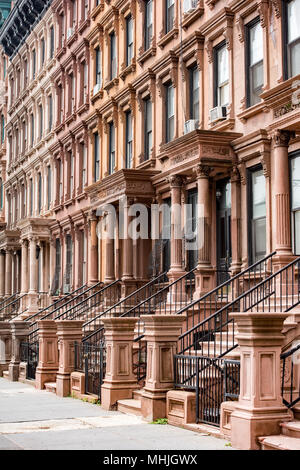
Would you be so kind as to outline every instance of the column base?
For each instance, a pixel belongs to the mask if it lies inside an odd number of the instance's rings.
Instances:
[[[19,378],[19,369],[20,363],[18,362],[10,362],[8,369],[9,374],[8,375],[8,379],[13,382],[17,382]]]
[[[57,374],[56,377],[56,395],[60,397],[66,397],[70,395],[71,391],[71,385],[70,374]]]
[[[202,267],[198,267],[196,272],[195,275],[195,285],[194,300],[196,300],[210,291],[215,287],[215,273],[214,269],[210,266],[204,266]]]
[[[258,442],[258,437],[272,435],[276,435],[281,433],[280,423],[291,420],[291,416],[285,407],[283,406],[276,408],[268,408],[256,410],[250,410],[239,408],[234,411],[231,416],[231,443],[234,448],[245,450],[259,450],[260,446]]]
[[[151,391],[145,388],[142,393],[141,402],[141,407],[142,417],[146,420],[150,422],[154,421],[158,419],[166,418],[167,414],[167,393],[169,389],[165,391]]]
[[[48,370],[46,371],[42,369],[37,368],[36,372],[35,381],[35,385],[36,389],[41,390],[45,389],[45,383],[50,382],[56,382],[57,373],[57,369],[55,370]]]
[[[131,399],[133,395],[133,391],[138,389],[138,384],[135,382],[131,382],[127,384],[123,382],[121,383],[103,383],[101,390],[101,405],[103,409],[108,410],[112,410],[116,409],[117,404],[118,400],[127,399]]]
[[[127,279],[122,279],[121,290],[121,298],[120,300],[125,298],[130,295],[137,290],[137,283],[135,279],[131,279],[125,280]],[[134,297],[128,301],[130,304],[130,300],[132,302],[132,306],[134,306],[135,302],[134,301]]]

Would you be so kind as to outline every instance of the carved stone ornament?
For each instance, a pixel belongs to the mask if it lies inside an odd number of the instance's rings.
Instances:
[[[290,131],[280,130],[276,130],[273,137],[274,139],[275,148],[276,147],[288,147],[292,134]]]
[[[195,171],[197,175],[197,178],[208,178],[211,172],[211,168],[210,167],[206,165],[199,164],[195,167]]]
[[[183,178],[179,175],[171,175],[168,180],[170,184],[171,188],[181,187],[183,184]]]

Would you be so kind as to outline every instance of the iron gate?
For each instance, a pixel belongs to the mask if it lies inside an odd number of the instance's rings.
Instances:
[[[38,364],[39,358],[39,343],[38,341],[30,343],[31,342],[21,342],[20,348],[21,348],[20,354],[21,356],[21,361],[27,363],[27,379],[31,380],[35,380],[36,373],[36,369]]]
[[[222,358],[214,358],[195,356],[175,355],[174,366],[175,387],[185,389],[196,391],[196,423],[200,422],[210,424],[216,426],[220,426],[220,410],[222,402],[237,399],[239,395],[240,381],[240,361],[226,360]]]
[[[84,372],[85,376],[85,394],[89,394],[96,395],[101,403],[101,387],[105,376],[106,366],[106,346],[104,341],[101,341],[95,345],[96,344],[86,343],[75,343],[75,370]]]

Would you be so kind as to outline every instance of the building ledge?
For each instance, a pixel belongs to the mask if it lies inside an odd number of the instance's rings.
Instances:
[[[263,101],[255,105],[248,108],[244,110],[240,113],[237,116],[238,119],[243,123],[247,122],[248,119],[261,113],[262,112],[269,112],[269,110]]]
[[[164,34],[158,42],[157,45],[162,49],[171,41],[175,38],[177,38],[179,33],[179,29],[177,27],[173,27],[173,29],[168,32],[169,33]]]

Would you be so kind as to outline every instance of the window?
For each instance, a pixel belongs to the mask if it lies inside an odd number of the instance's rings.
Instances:
[[[110,69],[110,79],[113,80],[117,75],[117,65],[116,46],[116,37],[115,33],[112,33],[110,36],[110,62],[111,60]]]
[[[42,208],[42,177],[41,173],[38,173],[38,211],[40,215]]]
[[[145,150],[144,148],[145,156],[145,160],[147,160],[150,158],[152,147],[152,103],[150,99],[150,98],[144,101],[145,126],[145,128],[144,132],[145,132],[144,142]]]
[[[32,52],[32,78],[35,79],[36,75],[36,53],[35,48]]]
[[[109,174],[113,174],[115,167],[115,128],[113,123],[111,122],[109,125]]]
[[[292,220],[292,237],[294,253],[296,255],[300,255],[300,156],[298,153],[297,156],[293,157],[290,164],[291,168],[291,198]]]
[[[52,58],[54,57],[55,41],[54,32],[54,28],[52,25],[50,28],[50,58]]]
[[[88,100],[88,66],[86,62],[84,62],[83,67],[83,102],[89,101]]]
[[[58,294],[60,283],[61,262],[61,247],[60,240],[58,237],[56,240],[56,247],[55,266],[55,273],[52,288],[52,293],[54,294]]]
[[[70,78],[71,94],[71,112],[72,114],[75,110],[76,106],[76,82],[74,74],[71,74]]]
[[[229,103],[229,72],[228,51],[225,43],[221,43],[223,44],[215,49],[215,106],[227,106]]]
[[[72,3],[72,12],[71,27],[73,27],[75,29],[77,17],[77,8],[76,10],[77,4],[77,0],[73,0]]]
[[[286,66],[286,78],[290,78],[300,73],[300,9],[300,0],[293,0],[286,2]]]
[[[148,50],[151,46],[151,42],[153,34],[153,0],[147,0],[145,6],[145,50]]]
[[[35,144],[34,143],[35,137],[35,122],[33,112],[31,115],[31,145]]]
[[[167,33],[173,29],[175,14],[175,0],[165,0],[166,2],[166,33]]]
[[[99,180],[100,176],[100,152],[99,139],[99,135],[97,131],[94,136],[94,180],[97,181]]]
[[[87,241],[84,230],[81,233],[81,237],[82,255],[82,277],[81,281],[83,286],[86,282],[86,276],[87,258]]]
[[[70,183],[69,181],[70,187],[69,185],[70,191],[70,198],[74,197],[73,196],[74,188],[74,157],[72,153],[70,155],[70,163],[69,161],[70,167]]]
[[[82,147],[82,190],[84,187],[87,183],[87,147],[83,142]]]
[[[40,127],[40,132],[39,134],[41,139],[43,135],[43,108],[41,104],[39,107],[39,111]]]
[[[65,278],[64,289],[64,293],[68,293],[71,291],[72,277],[72,270],[73,252],[72,254],[73,249],[73,245],[71,235],[67,235],[66,238],[66,261]]]
[[[49,131],[51,131],[53,124],[53,101],[52,96],[51,94],[48,98],[48,109],[49,127]]]
[[[131,63],[133,56],[133,46],[134,48],[133,39],[133,20],[131,16],[129,16],[126,20],[126,64],[128,67]]]
[[[190,119],[197,120],[199,120],[199,72],[197,67],[196,67],[190,70]]]
[[[174,135],[175,116],[174,113],[174,89],[172,85],[168,85],[167,87],[166,85],[166,142],[170,142],[173,139]]]
[[[89,5],[89,0],[83,0],[84,4],[84,20],[87,20],[88,19]]]
[[[52,184],[52,177],[51,168],[49,165],[47,168],[47,180],[48,178],[47,185],[48,192],[47,197],[47,208],[49,211],[51,202]]]
[[[60,14],[60,27],[61,25],[60,32],[61,32],[60,37],[60,47],[63,48],[64,46],[65,28],[65,17],[63,13],[61,16]]]
[[[45,60],[45,40],[43,37],[41,40],[41,68],[44,64]]]
[[[3,144],[5,140],[5,120],[4,115],[1,115],[1,143]]]
[[[0,210],[4,209],[3,208],[3,182],[1,177],[0,179]]]
[[[96,84],[101,86],[102,85],[102,81],[101,64],[101,52],[99,47],[98,46],[95,50],[96,62]]]
[[[126,164],[126,168],[132,168],[132,142],[133,138],[132,119],[132,113],[127,111],[126,116]]]
[[[260,102],[260,94],[262,91],[264,80],[263,49],[263,33],[259,18],[247,26],[247,105],[252,106]]]
[[[59,161],[59,202],[60,204],[63,194],[63,163],[61,159]]]
[[[28,62],[26,58],[24,61],[24,89],[27,85],[28,79]]]
[[[31,217],[33,214],[33,180],[34,179],[30,178],[29,187],[30,185],[30,194],[29,209],[29,213]]]
[[[254,263],[262,259],[266,253],[266,186],[264,174],[262,169],[257,169],[249,172],[250,192],[250,257],[253,263]]]

